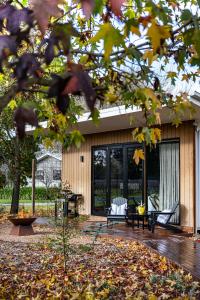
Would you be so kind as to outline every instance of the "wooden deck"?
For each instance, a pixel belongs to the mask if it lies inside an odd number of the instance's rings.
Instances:
[[[108,235],[112,237],[121,237],[121,238],[138,240],[145,244],[146,246],[150,247],[162,255],[166,257],[176,263],[187,271],[191,273],[194,277],[200,280],[200,243],[196,242],[189,238],[188,234],[182,233],[176,233],[172,231],[158,227],[157,226],[153,234],[147,229],[142,230],[142,228],[133,228],[129,226],[122,224],[116,224],[112,228],[108,228],[104,234]]]

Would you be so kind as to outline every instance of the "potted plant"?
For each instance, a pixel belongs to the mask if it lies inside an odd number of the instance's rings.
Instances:
[[[140,215],[144,215],[145,213],[145,206],[142,202],[142,200],[140,204],[137,208],[138,214]]]

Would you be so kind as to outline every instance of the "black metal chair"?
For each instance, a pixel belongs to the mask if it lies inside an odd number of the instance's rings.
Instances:
[[[117,197],[113,199],[112,199],[111,203],[111,207],[107,208],[106,207],[107,217],[107,227],[109,224],[109,222],[115,222],[113,221],[119,222],[123,222],[123,221],[127,222],[127,216],[128,200],[125,198],[121,197]]]
[[[176,212],[177,207],[179,206],[179,202],[175,202],[171,209],[167,209],[162,211],[152,211],[148,212],[149,214],[148,221],[148,225],[150,232],[151,230],[153,234],[154,233],[155,227],[155,225],[158,225],[163,227],[168,228],[170,229],[171,227],[169,224],[171,218]]]

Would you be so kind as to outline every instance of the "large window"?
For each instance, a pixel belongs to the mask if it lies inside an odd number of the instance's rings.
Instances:
[[[92,212],[95,214],[105,214],[105,207],[108,207],[113,198],[118,197],[124,197],[129,200],[129,204],[135,206],[139,205],[141,201],[145,204],[148,210],[159,210],[170,209],[175,202],[179,202],[179,141],[170,141],[163,142],[154,147],[146,147],[146,159],[144,163],[141,159],[140,164],[136,165],[133,159],[133,155],[136,148],[141,147],[141,145],[129,144],[107,145],[97,147],[93,147],[92,156]],[[173,223],[179,223],[179,208],[172,220]]]

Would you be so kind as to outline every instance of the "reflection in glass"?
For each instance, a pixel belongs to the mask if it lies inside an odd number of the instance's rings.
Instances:
[[[110,152],[110,172],[111,178],[110,194],[110,198],[112,199],[116,197],[122,196],[123,198],[123,191],[124,187],[123,180],[123,149],[121,148],[112,148]]]
[[[146,161],[147,167],[147,192],[148,206],[148,210],[151,211],[159,210],[159,197],[160,177],[160,166],[159,168],[160,162],[159,151],[159,147],[158,145],[155,147],[151,147],[153,148],[148,147],[147,150],[147,163]]]
[[[94,183],[93,181],[93,186],[94,192],[93,190],[94,196],[93,194],[94,200],[94,206],[93,208],[94,212],[101,214],[104,212],[104,208],[106,205],[106,192],[107,184],[106,177],[107,157],[107,151],[102,149],[98,149],[100,150],[95,150],[93,154],[93,177]]]
[[[137,165],[133,159],[135,148],[131,147],[127,149],[127,154],[128,174],[128,194],[129,204],[133,204],[135,206],[139,205],[141,202],[143,198],[143,191],[142,186],[143,182],[142,177],[143,179],[143,165],[141,159],[140,161],[138,165]]]

